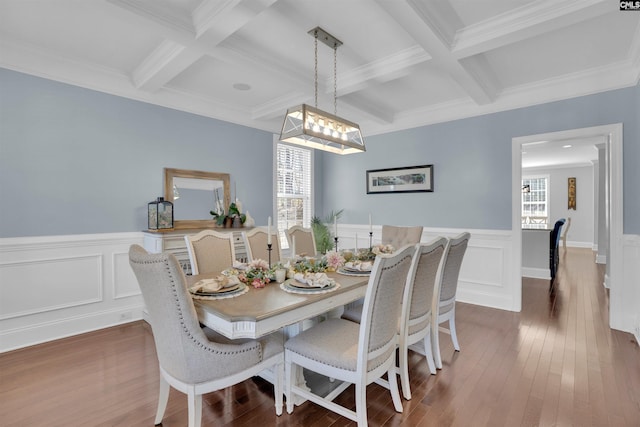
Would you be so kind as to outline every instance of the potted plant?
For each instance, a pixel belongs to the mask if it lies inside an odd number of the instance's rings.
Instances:
[[[222,212],[210,211],[211,216],[212,215],[218,226],[228,228],[235,227],[233,228],[238,228],[242,227],[246,220],[246,215],[241,213],[236,203],[231,203],[227,213]]]
[[[319,253],[324,254],[333,249],[334,245],[333,236],[327,224],[333,224],[336,218],[338,220],[343,212],[342,208],[341,210],[334,212],[332,210],[323,222],[319,217],[314,216],[311,221],[311,225],[316,243],[316,248]]]

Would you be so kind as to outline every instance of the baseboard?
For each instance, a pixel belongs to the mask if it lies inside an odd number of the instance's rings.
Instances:
[[[593,248],[593,244],[590,242],[567,241],[566,244],[567,247],[578,248]]]
[[[101,329],[142,319],[143,305],[123,307],[72,317],[53,320],[10,330],[5,330],[0,333],[0,353],[38,344]]]
[[[144,302],[137,281],[128,261],[129,245],[142,243],[142,232],[81,235],[47,236],[0,239],[0,295],[0,352],[12,350],[141,319]]]
[[[480,292],[472,290],[459,288],[456,295],[456,301],[471,304],[498,309],[510,311],[513,311],[513,301],[509,296],[505,296]]]
[[[522,267],[522,276],[525,277],[530,278],[550,280],[551,278],[549,269],[545,269],[529,267]]]

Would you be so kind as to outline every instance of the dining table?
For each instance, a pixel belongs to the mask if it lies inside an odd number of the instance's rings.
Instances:
[[[250,338],[255,339],[284,328],[290,329],[286,335],[294,335],[298,332],[295,328],[301,328],[302,321],[330,312],[365,296],[369,275],[345,275],[335,272],[327,272],[328,277],[336,281],[335,288],[325,292],[317,292],[293,293],[285,291],[280,284],[274,281],[261,288],[255,288],[249,285],[247,292],[232,298],[214,299],[194,299],[194,303],[199,320],[202,324],[231,339]],[[200,280],[216,277],[215,273],[187,276],[187,286],[192,287]]]

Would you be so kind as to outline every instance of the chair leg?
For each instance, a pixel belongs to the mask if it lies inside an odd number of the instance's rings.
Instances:
[[[389,388],[391,393],[392,399],[396,412],[401,413],[403,412],[402,402],[400,396],[398,389],[397,378],[397,369],[393,366],[387,373],[388,380],[389,384]]]
[[[291,361],[286,361],[285,366],[285,385],[286,407],[287,413],[290,414],[293,412],[294,405],[293,398],[293,394],[291,390],[293,383],[293,378],[292,371],[293,369]]]
[[[399,352],[399,363],[400,377],[403,396],[407,400],[411,400],[411,393],[409,380],[408,369],[408,349],[406,345],[400,345]]]
[[[170,391],[170,386],[162,374],[160,372],[160,384],[158,404],[156,416],[154,423],[156,426],[161,424],[167,405]]]
[[[187,393],[188,403],[188,427],[201,427],[202,415],[202,394],[196,394],[194,388],[189,388]]]
[[[275,405],[276,415],[278,416],[282,415],[283,405],[283,393],[284,371],[284,363],[278,363],[275,368],[274,392],[275,398]]]
[[[366,385],[362,383],[355,384],[356,404],[356,409],[357,427],[367,427],[368,423],[367,417],[366,396]],[[392,375],[395,377],[395,374]]]
[[[455,351],[460,351],[460,348],[457,337],[455,323],[455,308],[454,308],[449,319],[449,324],[450,332]]]
[[[431,332],[425,336],[424,341],[425,352],[425,356],[431,375],[435,375],[437,372],[434,360],[431,341]]]
[[[435,366],[438,369],[442,369],[442,364],[439,343],[439,325],[437,319],[432,325],[431,341],[434,360]]]

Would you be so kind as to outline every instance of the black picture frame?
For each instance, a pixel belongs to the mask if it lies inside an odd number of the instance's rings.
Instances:
[[[430,165],[424,165],[394,168],[367,170],[366,175],[366,194],[399,193],[434,192],[433,165]]]

